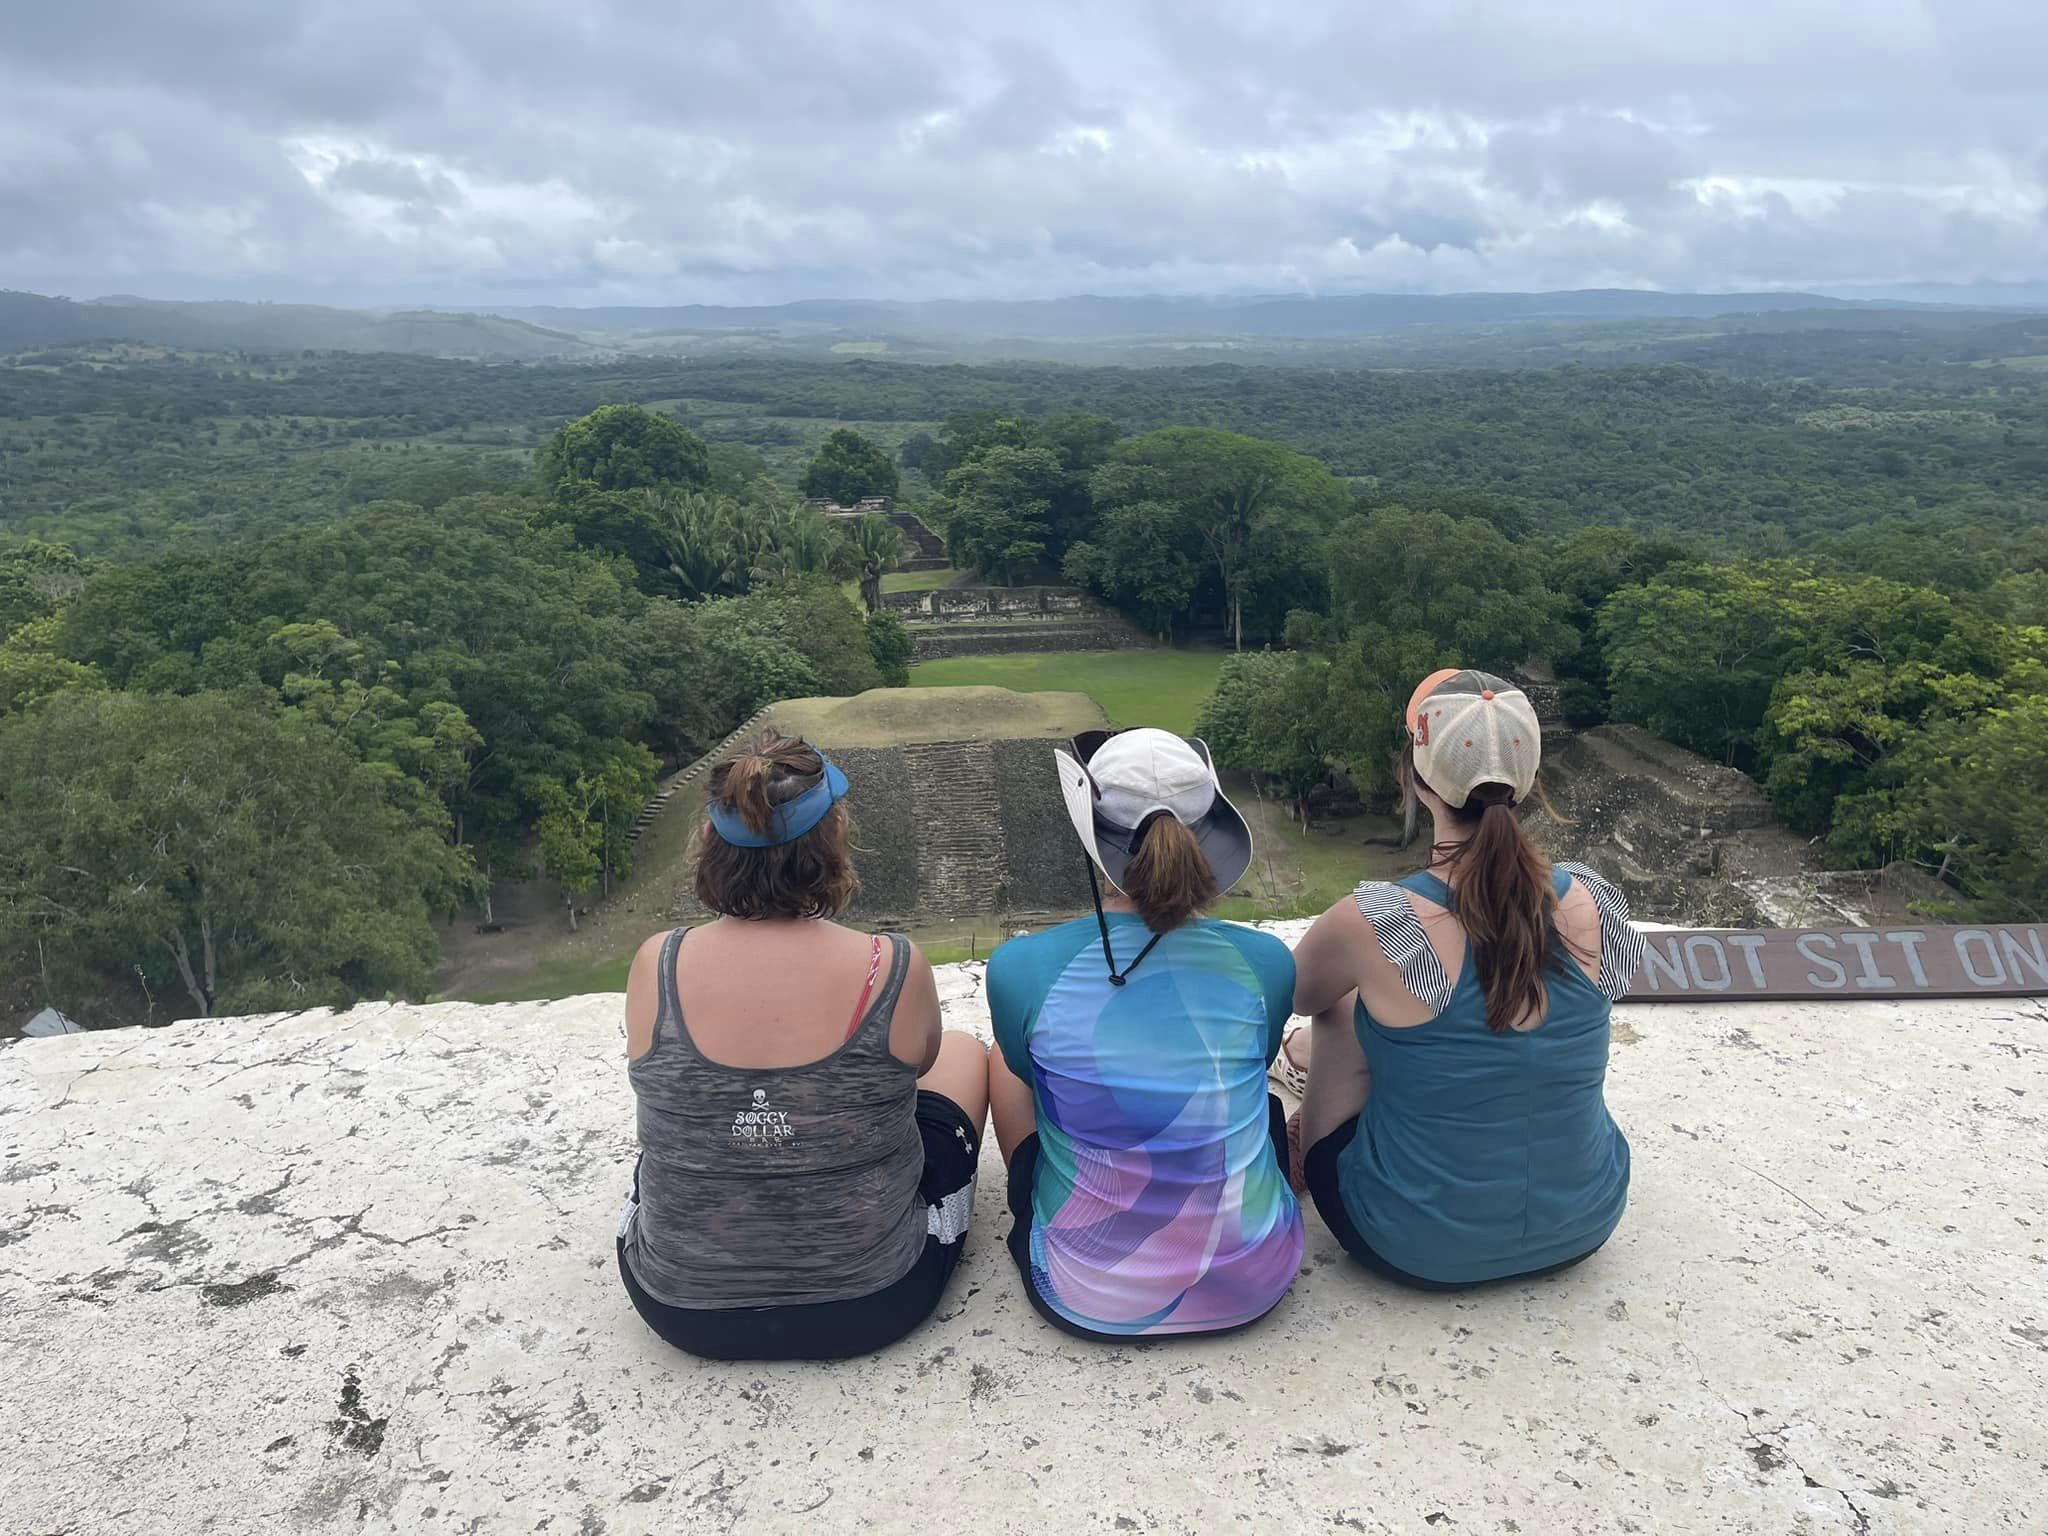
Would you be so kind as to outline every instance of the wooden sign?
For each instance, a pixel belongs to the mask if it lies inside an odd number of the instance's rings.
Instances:
[[[1828,929],[1641,931],[1646,953],[1625,1002],[1726,1000],[2001,997],[2048,995],[2048,924],[1973,927],[1943,926]]]

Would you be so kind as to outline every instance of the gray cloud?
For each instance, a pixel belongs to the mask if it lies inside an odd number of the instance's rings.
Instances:
[[[83,295],[109,291],[387,302],[771,301],[804,296],[1031,296],[1083,291],[1459,289],[1608,285],[1829,287],[1926,281],[2023,283],[2048,278],[2048,103],[2037,72],[2048,30],[2037,0],[1754,0],[1614,6],[1610,0],[1413,0],[1396,7],[1298,0],[1251,8],[1218,0],[1037,0],[1008,10],[917,1],[761,0],[742,6],[606,0],[72,0],[11,15],[0,57],[0,284]]]

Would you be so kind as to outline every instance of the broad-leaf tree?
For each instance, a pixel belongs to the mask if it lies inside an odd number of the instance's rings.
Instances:
[[[801,477],[801,492],[805,497],[825,499],[839,505],[850,506],[868,497],[894,497],[898,490],[897,467],[879,446],[852,429],[841,428],[831,432]]]
[[[1047,556],[1053,539],[1051,513],[1067,477],[1056,453],[1050,449],[997,445],[980,450],[946,477],[948,551],[954,563],[1006,584],[1037,567]]]
[[[711,474],[709,452],[704,442],[672,419],[629,404],[606,405],[560,428],[536,453],[536,474],[544,494],[559,499],[587,488],[607,492],[667,485],[700,488],[709,485]]]
[[[1277,445],[1209,428],[1175,427],[1118,442],[1092,476],[1094,503],[1102,510],[1150,501],[1174,506],[1199,543],[1205,564],[1216,574],[1223,624],[1241,650],[1246,606],[1280,572],[1255,557],[1259,531],[1269,518],[1302,516],[1315,528],[1328,527],[1350,503],[1350,493],[1325,465]]]
[[[392,799],[389,782],[326,729],[295,713],[274,711],[258,693],[155,697],[109,693],[66,693],[30,714],[0,720],[0,963],[11,975],[36,977],[50,1004],[87,1022],[124,1022],[329,1004],[424,991],[438,950],[430,918],[466,891],[466,862],[415,798]]]

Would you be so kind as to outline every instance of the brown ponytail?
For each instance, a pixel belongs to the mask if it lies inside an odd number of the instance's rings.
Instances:
[[[843,804],[835,805],[818,825],[792,842],[761,848],[738,848],[717,836],[708,821],[699,832],[693,888],[698,900],[710,910],[739,919],[836,917],[860,889],[847,844],[847,820]],[[734,811],[754,834],[766,834],[772,825],[775,807],[814,787],[824,770],[823,760],[809,744],[771,730],[763,731],[709,775],[709,801]]]
[[[1514,808],[1513,790],[1502,784],[1476,785],[1463,808],[1445,808],[1457,825],[1477,827],[1464,842],[1437,846],[1436,854],[1456,897],[1456,913],[1485,996],[1487,1024],[1491,1032],[1502,1033],[1519,1020],[1541,1014],[1546,1001],[1545,974],[1560,967],[1564,944],[1557,923],[1557,903],[1547,861],[1522,830]],[[1416,781],[1410,748],[1401,758],[1402,783],[1412,802]]]
[[[774,802],[769,789],[778,767],[786,765],[793,780],[801,771],[802,764],[794,759],[805,756],[815,759],[815,752],[783,753],[779,763],[774,745],[758,741],[714,771],[711,788],[714,800],[736,811],[750,831],[758,835],[767,833],[773,821]],[[813,779],[822,769],[822,763],[810,775]]]
[[[1151,931],[1162,934],[1184,925],[1219,895],[1215,877],[1192,832],[1172,815],[1162,814],[1153,817],[1143,832],[1139,848],[1126,867],[1119,885]]]

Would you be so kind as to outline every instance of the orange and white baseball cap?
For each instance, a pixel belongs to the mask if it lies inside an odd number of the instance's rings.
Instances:
[[[1424,782],[1452,808],[1462,808],[1479,785],[1500,784],[1509,787],[1517,800],[1530,793],[1541,763],[1541,727],[1530,701],[1521,690],[1495,675],[1468,669],[1442,669],[1423,679],[1411,696],[1405,718],[1413,748],[1415,769]]]

